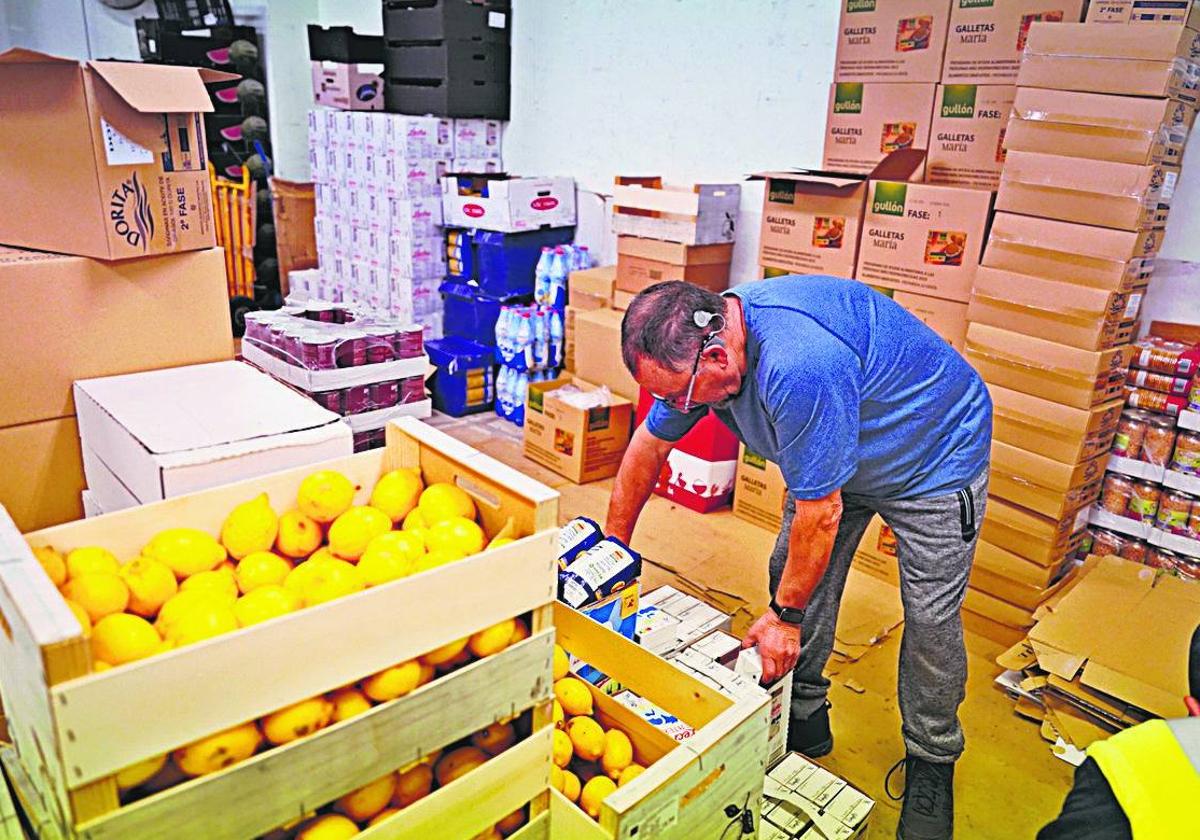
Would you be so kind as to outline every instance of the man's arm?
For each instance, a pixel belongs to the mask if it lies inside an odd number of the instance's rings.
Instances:
[[[621,540],[628,545],[639,516],[655,486],[661,470],[674,444],[655,437],[643,423],[635,431],[623,458],[613,486],[604,532]]]
[[[826,571],[842,515],[841,490],[836,490],[827,496],[817,500],[795,500],[795,513],[790,530],[787,562],[774,599],[782,607],[805,608],[816,586]],[[763,664],[763,682],[768,683],[783,676],[794,668],[800,653],[801,628],[780,620],[769,608],[751,628],[743,642],[745,648],[757,643]]]

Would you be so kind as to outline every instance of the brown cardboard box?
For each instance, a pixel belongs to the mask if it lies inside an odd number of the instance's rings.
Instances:
[[[1026,635],[1026,629],[1010,627],[972,611],[964,605],[961,613],[964,631],[984,637],[1004,649],[1008,649],[1022,641]],[[968,588],[968,598],[974,590]]]
[[[924,322],[948,343],[961,353],[964,349],[967,327],[967,304],[912,293],[905,291],[896,291],[891,295],[895,301]]]
[[[894,585],[899,585],[898,550],[895,533],[884,523],[880,517],[874,516],[871,520],[861,539],[853,560],[854,564],[863,571],[879,579]]]
[[[1023,274],[1057,278],[1062,281],[1092,288],[1126,292],[1147,286],[1153,265],[1153,258],[1161,245],[1163,233],[1159,228],[1130,232],[1026,216],[998,211],[994,216],[982,265]]]
[[[570,273],[568,284],[568,301],[570,306],[578,310],[590,310],[611,307],[616,275],[616,266],[602,266]]]
[[[964,602],[964,609],[982,616],[1007,627],[1019,630],[1025,630],[1033,626],[1032,610],[1011,603],[982,591],[969,585]]]
[[[616,394],[636,404],[639,396],[639,387],[624,365],[621,354],[620,333],[624,312],[603,309],[575,313],[576,348],[587,347],[587,353],[576,353],[576,372],[580,378],[597,385],[605,385]]]
[[[575,350],[575,315],[580,310],[572,306],[566,306],[564,313],[564,344],[563,359],[564,369],[568,372],[574,372]]]
[[[906,149],[927,149],[928,145],[936,84],[868,84],[847,82],[830,85],[822,166],[826,170],[849,173],[868,174],[890,153]],[[921,167],[914,176],[919,181],[925,171]]]
[[[1041,603],[1055,593],[1053,589],[1012,580],[1003,575],[992,572],[985,568],[978,562],[979,552],[977,552],[976,561],[970,573],[969,586],[982,593],[1029,611],[1036,610]]]
[[[809,170],[789,172],[767,172],[756,176],[765,179],[763,218],[760,240],[759,264],[770,267],[764,272],[820,274],[848,277],[853,275],[867,190],[867,177]],[[890,154],[872,171],[872,177],[901,181],[910,179],[924,160],[924,152],[907,150]]]
[[[1165,185],[1173,189],[1175,177],[1169,179],[1162,164],[1139,165],[1092,160],[1081,166],[1077,158],[1029,152],[1009,151],[996,200],[996,209],[1038,217],[1133,231],[1160,226],[1166,223],[1167,211],[1158,206]]]
[[[596,390],[597,386],[572,377],[530,384],[524,435],[524,456],[579,484],[615,475],[630,439],[632,425],[633,405],[627,400],[615,395],[608,406],[586,409],[577,408],[548,393],[573,383],[586,391]]]
[[[993,193],[987,191],[900,182],[871,180],[855,277],[873,285],[965,303],[968,299],[985,240]]]
[[[71,384],[78,379],[229,359],[233,356],[223,252],[219,249],[134,260],[102,262],[86,258],[0,248],[0,283],[9,313],[20,314],[28,328],[0,330],[0,392],[10,398],[0,400],[0,427],[74,415]]]
[[[83,514],[81,494],[85,486],[78,428],[74,417],[62,418],[0,428],[0,460],[6,465],[0,472],[0,501],[23,533],[81,518]]]
[[[613,302],[613,309],[623,312],[627,310],[632,302],[633,298],[636,297],[636,293],[618,289],[614,291]]]
[[[1195,118],[1195,109],[1185,103],[1165,98],[1146,98],[1032,88],[1018,88],[1013,102],[1012,113],[1005,134],[1005,145],[1009,150],[1040,153],[1142,165],[1164,161],[1181,162],[1186,140]]]
[[[1090,409],[1075,408],[989,383],[993,406],[993,440],[1023,448],[1064,464],[1078,464],[1109,451],[1124,404],[1124,399],[1113,400]]]
[[[1052,519],[1060,519],[1089,505],[1099,497],[1100,488],[1108,458],[1107,452],[1078,465],[1067,465],[1000,441],[996,440],[992,443],[991,475],[988,496],[1001,499]]]
[[[986,324],[1087,350],[1100,350],[1131,343],[1135,330],[1135,323],[1143,296],[1141,292],[1124,293],[1087,288],[1064,282],[986,267],[978,268],[967,317],[972,321]]]
[[[1060,563],[1046,567],[1030,561],[1006,549],[981,539],[977,544],[974,567],[995,576],[1027,586],[1044,590],[1050,586],[1068,566],[1071,561],[1065,558]],[[978,587],[987,591],[987,587]]]
[[[842,0],[834,80],[841,82],[883,81],[890,82],[937,82],[940,76],[949,18],[949,0]]]
[[[1172,23],[1186,23],[1189,28],[1200,29],[1200,5],[1192,0],[1092,0],[1087,11],[1086,23],[1113,23],[1130,24],[1171,22]]]
[[[782,524],[782,515],[787,493],[786,483],[778,466],[749,450],[742,443],[736,470],[733,509],[734,515],[772,531],[778,531]]]
[[[214,110],[204,83],[238,77],[208,69],[111,61],[78,62],[18,48],[0,54],[0,170],[5,172],[5,200],[0,206],[0,243],[112,260],[214,247],[215,242],[202,113]]]
[[[1130,345],[1102,351],[1087,351],[979,323],[973,323],[968,326],[965,357],[988,382],[1065,405],[1087,409],[1123,395],[1125,375],[1131,356]]]
[[[1179,24],[1134,27],[1064,24],[1033,24],[1030,29],[1017,80],[1018,86],[1138,96],[1168,96],[1188,102],[1196,102],[1199,79],[1192,64],[1200,58],[1200,34]]]
[[[717,293],[726,290],[729,284],[729,266],[733,249],[733,243],[697,246],[689,246],[669,241],[619,235],[616,281],[617,289],[635,294],[654,284],[672,280],[683,280]]]
[[[1016,80],[1022,53],[1030,27],[1035,22],[1080,22],[1085,0],[966,0],[962,2],[952,2],[950,25],[941,80],[947,83],[984,84],[1012,83]]]
[[[938,85],[930,137],[926,181],[933,184],[995,190],[998,185],[1005,157],[1004,147],[1005,131],[1014,98],[1015,88],[1009,85]]]
[[[990,498],[981,531],[981,539],[1045,568],[1058,568],[1065,558],[1079,547],[1086,529],[1088,512],[1084,510],[1056,520],[1018,507],[998,498]]]

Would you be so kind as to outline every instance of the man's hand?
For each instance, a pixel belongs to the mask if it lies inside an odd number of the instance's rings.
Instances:
[[[801,637],[801,627],[781,621],[769,608],[752,626],[743,640],[742,647],[746,648],[757,645],[763,667],[762,684],[769,684],[784,676],[795,667],[800,653]]]

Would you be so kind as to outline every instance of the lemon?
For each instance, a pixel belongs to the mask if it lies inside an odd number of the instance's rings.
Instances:
[[[552,787],[562,792],[564,783],[564,771],[558,766],[556,762],[552,762],[550,782]]]
[[[308,558],[308,562],[322,561],[339,559],[330,552],[327,546],[323,546],[312,553]]]
[[[471,636],[468,643],[468,647],[472,654],[480,658],[491,656],[503,651],[509,644],[513,635],[515,620],[510,618],[489,627]]]
[[[226,560],[226,552],[223,546],[209,534],[192,528],[173,528],[157,533],[144,548],[142,553],[146,556],[164,562],[180,580],[196,573],[213,570]]]
[[[84,609],[93,624],[108,615],[122,612],[128,604],[130,591],[120,576],[113,572],[87,572],[68,580],[62,591],[65,598],[74,602]]]
[[[116,778],[117,785],[120,790],[126,790],[140,786],[157,774],[166,765],[167,755],[163,754],[140,761],[127,767],[117,773]]]
[[[556,699],[554,699],[552,707],[552,721],[553,725],[559,728],[565,729],[565,714],[560,702]]]
[[[420,657],[420,661],[425,664],[435,666],[446,664],[460,655],[466,647],[470,638],[464,638],[449,643],[433,650]]]
[[[582,784],[578,776],[569,770],[563,770],[564,781],[561,792],[572,802],[578,802]]]
[[[597,775],[584,784],[579,797],[579,804],[585,812],[594,819],[598,818],[603,800],[609,795],[616,790],[616,783],[605,775]]]
[[[291,580],[291,576],[305,566],[313,566],[299,584],[299,593],[305,606],[309,607],[361,591],[366,585],[362,574],[354,565],[343,560],[331,559],[314,564],[310,561],[290,573],[285,588]]]
[[[417,571],[420,572],[426,571],[464,559],[465,556],[459,552],[448,550],[439,550],[437,551],[431,551],[418,560],[417,565]]]
[[[499,832],[502,836],[507,836],[523,826],[526,820],[526,814],[524,806],[501,819],[495,826],[495,830]]]
[[[369,820],[387,807],[392,798],[396,785],[396,775],[390,772],[385,775],[349,793],[337,800],[335,808],[354,821],[361,822]]]
[[[425,541],[430,551],[456,551],[465,556],[476,554],[484,549],[486,538],[481,527],[472,520],[464,517],[452,516],[432,526],[425,535]]]
[[[224,568],[219,568],[214,570],[196,573],[184,580],[178,590],[182,592],[199,591],[207,591],[217,597],[228,606],[232,607],[239,595],[238,587],[234,573]]]
[[[590,691],[586,683],[574,677],[565,677],[556,681],[554,685],[554,693],[567,716],[591,715],[593,710],[593,699]]]
[[[324,814],[304,823],[295,836],[295,840],[342,840],[353,837],[359,833],[359,829],[356,823],[341,814]]]
[[[155,629],[165,637],[169,629],[180,619],[191,612],[199,610],[220,609],[226,605],[225,601],[218,595],[210,591],[204,590],[196,590],[188,592],[181,592],[170,598],[165,602],[159,612],[155,622]]]
[[[163,639],[173,647],[180,647],[230,632],[238,629],[238,623],[232,606],[223,601],[210,603],[200,604],[184,611],[162,631]],[[209,598],[214,597],[206,592]],[[190,593],[180,593],[185,596]]]
[[[472,840],[504,840],[503,834],[494,826],[484,830],[470,839]]]
[[[92,625],[89,615],[79,604],[74,601],[68,599],[64,599],[68,607],[81,626],[82,630],[82,635],[86,637],[90,636]]]
[[[350,560],[358,560],[374,538],[391,530],[392,522],[381,510],[368,506],[355,506],[338,516],[330,526],[328,535],[330,552],[341,559]]]
[[[415,573],[420,559],[424,554],[424,547],[420,539],[411,533],[402,531],[390,531],[374,537],[358,561],[358,568],[362,572],[366,586],[374,586]]]
[[[311,734],[327,726],[332,718],[333,706],[323,695],[301,701],[274,712],[261,719],[262,730],[265,737],[271,744],[278,745],[285,744]]]
[[[560,645],[556,643],[554,646],[553,659],[553,679],[556,681],[563,679],[569,673],[569,658],[564,648]]]
[[[515,743],[515,731],[511,723],[493,724],[475,733],[472,737],[472,744],[492,756],[497,755],[507,749]]]
[[[178,585],[174,574],[164,562],[150,558],[140,556],[121,566],[118,573],[129,589],[130,595],[127,610],[146,619],[156,615],[166,601],[177,593]]]
[[[600,762],[602,771],[611,778],[617,779],[622,771],[633,762],[633,748],[630,739],[623,731],[616,729],[610,729],[604,732],[604,744]]]
[[[93,628],[90,640],[91,649],[94,659],[116,666],[151,656],[159,650],[162,640],[151,624],[143,618],[125,613],[114,613],[99,620]]]
[[[279,553],[291,558],[299,558],[306,557],[319,548],[324,536],[322,528],[318,522],[297,509],[292,509],[279,516],[278,531],[275,547]]]
[[[187,776],[196,777],[212,773],[251,757],[262,742],[262,736],[256,724],[251,721],[203,738],[175,751],[172,756],[175,764]]]
[[[555,729],[553,733],[553,738],[552,743],[553,747],[552,752],[553,763],[560,768],[566,768],[573,757],[574,750],[572,742],[567,733],[559,729]]]
[[[427,529],[430,525],[419,508],[416,508],[404,517],[402,524],[402,530],[408,531],[412,531],[416,530],[421,531]]]
[[[332,705],[332,721],[336,723],[366,712],[373,706],[365,695],[357,689],[352,687],[344,687],[329,694],[328,699]]]
[[[617,781],[618,787],[624,786],[645,771],[646,767],[636,764],[631,764],[621,770],[617,777]]]
[[[67,555],[65,561],[67,580],[89,573],[98,572],[105,572],[116,573],[120,567],[116,557],[106,549],[99,547],[84,547],[70,551]]]
[[[530,637],[530,631],[526,622],[520,618],[516,618],[514,621],[513,633],[509,641],[509,646],[514,645]]]
[[[477,747],[461,747],[443,755],[437,763],[435,770],[435,774],[439,787],[443,787],[477,767],[485,763],[489,756]]]
[[[367,828],[375,827],[389,818],[399,813],[401,809],[393,807],[387,807],[372,818],[367,824]]]
[[[418,679],[418,687],[426,684],[432,681],[436,675],[436,667],[419,660],[418,660],[420,668],[420,675]]]
[[[591,762],[597,761],[603,755],[605,748],[605,734],[603,729],[593,718],[585,716],[579,716],[573,718],[568,722],[566,732],[570,739],[575,753],[581,760]]]
[[[49,546],[32,548],[33,554],[56,588],[61,587],[67,579],[67,569],[65,560],[61,554]]]
[[[298,563],[287,575],[283,584],[284,588],[292,592],[302,599],[304,589],[317,573],[323,564],[336,560],[327,554],[321,554],[317,552],[309,560]]]
[[[383,702],[403,696],[413,691],[417,687],[421,671],[419,663],[414,659],[371,675],[362,682],[362,690],[367,697],[376,702]]]
[[[379,479],[372,491],[369,504],[387,514],[393,523],[401,522],[416,507],[423,488],[423,483],[419,475],[412,469],[399,469],[387,473]]]
[[[356,489],[352,482],[339,472],[328,470],[312,473],[302,481],[298,491],[297,506],[302,513],[321,524],[329,524],[352,506]]]
[[[245,556],[237,564],[235,575],[237,587],[243,595],[259,587],[269,585],[282,585],[293,567],[291,562],[269,551],[258,551]]]
[[[421,493],[418,504],[418,508],[426,525],[431,526],[456,516],[474,520],[476,516],[476,509],[473,501],[467,493],[455,485],[443,482],[432,484]]]
[[[488,549],[498,548],[515,542],[515,539],[507,537],[496,537],[489,542],[486,547]]]
[[[233,612],[239,627],[246,627],[299,610],[302,604],[300,597],[279,585],[265,585],[257,588],[237,599],[233,607]]]
[[[397,774],[397,783],[392,802],[397,808],[403,808],[425,797],[431,792],[433,783],[433,770],[429,763],[419,763]]]
[[[277,536],[279,519],[271,507],[266,493],[261,493],[256,497],[235,507],[223,523],[221,530],[221,542],[232,558],[240,559],[255,552],[268,551],[274,544]]]

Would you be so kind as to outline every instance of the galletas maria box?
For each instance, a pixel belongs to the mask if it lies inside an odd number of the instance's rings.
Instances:
[[[835,82],[935,82],[939,80],[950,15],[950,0],[841,0],[835,72]]]
[[[1014,98],[1014,88],[1007,85],[982,85],[953,84],[938,86],[929,141],[926,179],[928,183],[993,190],[997,188],[1005,158],[1006,129]]]
[[[830,85],[822,168],[836,172],[869,173],[889,154],[900,149],[927,149],[936,84],[895,84],[840,82]],[[924,170],[918,170],[915,177],[919,180]]]
[[[990,84],[1013,84],[1017,77],[1021,57],[1031,25],[1040,21],[1051,23],[1079,22],[1085,4],[1084,0],[952,0],[950,23],[941,80],[946,83]]]

